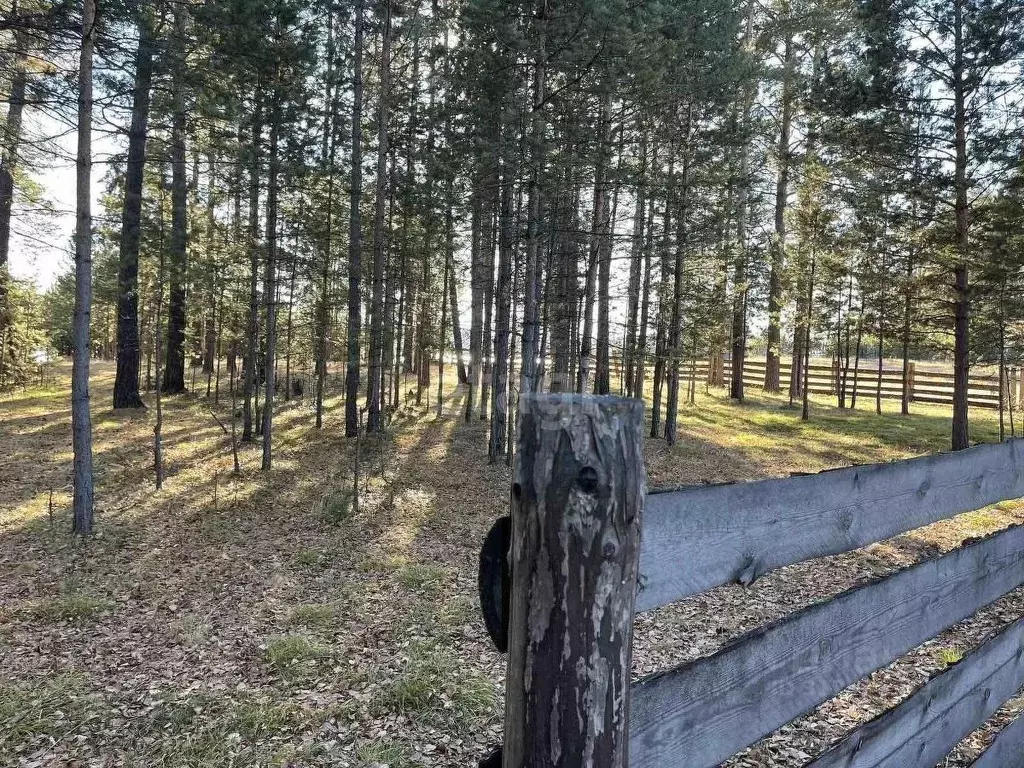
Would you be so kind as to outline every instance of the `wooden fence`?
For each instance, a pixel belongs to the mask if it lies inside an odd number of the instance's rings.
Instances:
[[[642,452],[642,405],[635,400],[557,395],[524,397],[513,488],[507,635],[508,661],[504,755],[484,764],[507,768],[590,767],[602,768],[711,768],[1024,583],[1024,526],[1010,528],[795,613],[741,637],[714,654],[630,683],[633,615],[729,583],[748,584],[777,567],[848,551],[990,504],[1024,496],[1024,439],[885,464],[850,467],[806,476],[646,492]],[[930,768],[1024,686],[1024,619],[1017,619],[889,711],[859,727],[806,765],[816,767]],[[975,768],[1024,766],[1024,719],[1004,728]]]
[[[928,371],[911,362],[908,378],[910,402],[952,405],[953,385],[953,374],[940,371]],[[864,403],[873,402],[877,392],[879,379],[877,361],[870,363],[862,361],[861,367],[855,372],[852,366],[846,373],[845,390],[848,403],[855,390],[859,401]],[[971,407],[998,409],[1000,404],[999,375],[974,375],[969,376],[968,402]],[[843,384],[843,369],[833,365],[811,364],[807,373],[810,393],[836,396]],[[883,367],[881,378],[881,398],[901,400],[903,391],[903,368]],[[752,391],[759,391],[764,385],[765,361],[746,359],[744,363],[744,385]],[[1008,368],[1006,374],[1006,406],[1024,399],[1024,381],[1016,368]],[[707,382],[709,374],[708,360],[683,363],[681,374],[684,381]],[[780,382],[784,390],[788,388],[792,364],[784,362],[780,366]],[[731,380],[731,365],[726,361],[724,379],[726,386]],[[622,371],[620,363],[616,360],[616,370]]]

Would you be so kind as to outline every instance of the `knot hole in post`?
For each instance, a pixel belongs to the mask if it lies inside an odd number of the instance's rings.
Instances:
[[[577,483],[581,490],[589,494],[595,494],[598,484],[598,473],[593,467],[585,466],[579,470],[577,477]]]

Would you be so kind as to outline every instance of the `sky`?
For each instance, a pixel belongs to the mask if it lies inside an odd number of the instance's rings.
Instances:
[[[25,111],[25,136],[41,138],[47,161],[41,167],[33,168],[30,175],[42,188],[44,195],[57,213],[46,219],[45,227],[34,227],[28,223],[16,205],[12,219],[12,233],[9,257],[9,269],[14,278],[33,279],[42,290],[49,288],[73,257],[73,239],[75,224],[76,171],[73,160],[76,150],[76,135],[50,117],[37,111]],[[102,161],[111,154],[112,142],[104,136],[95,142],[95,161],[92,176],[93,216],[103,213],[99,201],[102,190],[101,180],[107,168]]]

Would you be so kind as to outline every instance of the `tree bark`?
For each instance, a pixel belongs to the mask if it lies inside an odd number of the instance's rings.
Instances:
[[[605,395],[610,393],[610,289],[612,246],[611,219],[608,204],[608,171],[612,140],[611,97],[612,84],[606,81],[601,110],[601,144],[599,150],[601,173],[601,204],[600,218],[597,218],[597,209],[595,205],[595,237],[597,242],[596,255],[598,270],[598,283],[597,294],[598,314],[594,388],[596,394]],[[595,197],[598,182],[595,178]]]
[[[539,323],[538,300],[540,271],[538,261],[540,229],[541,195],[541,176],[543,172],[545,149],[544,135],[546,128],[543,109],[545,98],[545,31],[548,15],[548,0],[539,0],[535,19],[537,47],[534,64],[533,93],[530,126],[530,178],[528,191],[527,220],[527,237],[525,251],[524,306],[522,338],[522,360],[520,372],[520,395],[532,392],[535,387],[539,336]]]
[[[254,97],[250,151],[251,161],[249,185],[248,218],[249,252],[250,260],[246,355],[244,360],[243,403],[243,425],[242,442],[252,442],[255,420],[254,399],[256,395],[259,322],[258,290],[260,257],[259,236],[259,216],[260,144],[262,132],[262,94],[258,85]]]
[[[687,105],[683,131],[683,152],[681,175],[679,185],[679,211],[676,224],[677,230],[673,276],[673,288],[670,323],[668,330],[668,350],[671,362],[668,372],[669,376],[664,435],[669,446],[674,445],[677,435],[677,419],[679,403],[679,382],[682,353],[682,318],[684,263],[687,239],[691,149],[690,145],[691,131],[692,105]]]
[[[380,432],[383,427],[381,416],[383,340],[383,304],[385,261],[386,257],[384,240],[386,201],[387,158],[388,152],[389,87],[391,60],[391,2],[385,2],[381,41],[377,127],[377,156],[373,234],[372,288],[370,314],[370,338],[367,405],[368,409],[367,432]]]
[[[93,105],[93,57],[96,14],[95,0],[84,0],[78,86],[78,120],[77,131],[75,268],[76,282],[73,335],[72,396],[73,477],[73,532],[86,537],[92,533],[94,499],[93,478],[92,431],[89,388],[90,350],[90,325],[92,298],[91,129]]]
[[[954,53],[953,78],[955,149],[954,179],[955,195],[955,244],[957,263],[954,268],[954,382],[951,448],[956,451],[969,447],[968,401],[970,292],[968,271],[969,227],[969,214],[967,164],[967,112],[964,77],[965,68],[963,11],[965,0],[954,0]]]
[[[790,159],[790,137],[793,115],[795,52],[792,32],[788,32],[784,44],[784,68],[779,141],[777,150],[778,162],[775,203],[774,236],[770,250],[771,258],[769,279],[767,344],[764,389],[769,392],[780,392],[780,370],[782,287],[782,274],[785,267],[786,234],[785,215],[788,198],[788,183]],[[784,0],[783,16],[789,17],[789,0]]]
[[[279,88],[279,73],[275,71],[271,115],[269,155],[269,168],[266,223],[266,260],[264,282],[264,297],[266,317],[265,337],[266,341],[264,387],[264,403],[262,417],[262,458],[261,469],[266,472],[272,468],[272,425],[276,375],[277,264],[278,238],[277,230],[280,162],[278,154],[279,136],[281,128],[281,103],[283,96]]]
[[[626,335],[624,369],[625,384],[627,396],[634,396],[634,373],[636,362],[638,316],[640,300],[646,217],[647,135],[642,122],[642,118],[638,115],[636,124],[640,142],[639,151],[639,165],[635,198],[631,243],[630,266],[627,302]],[[636,393],[637,398],[643,393]]]
[[[154,42],[149,19],[145,11],[139,11],[137,24],[139,39],[135,60],[135,73],[131,121],[128,142],[121,235],[119,247],[117,335],[117,358],[113,400],[113,408],[144,408],[138,389],[140,358],[138,303],[138,279],[141,230],[141,213],[149,110],[153,70]]]
[[[360,367],[361,295],[360,291],[361,273],[361,229],[360,208],[362,193],[361,146],[363,83],[362,72],[364,9],[364,0],[355,0],[354,23],[353,103],[352,108],[349,248],[348,271],[348,313],[345,416],[347,437],[354,437],[359,435],[358,403]]]
[[[489,462],[494,463],[504,459],[506,444],[506,432],[508,405],[508,393],[510,322],[509,318],[512,298],[512,256],[513,246],[512,233],[514,213],[512,187],[514,179],[514,173],[508,158],[502,156],[503,163],[500,194],[501,204],[499,223],[499,252],[492,373],[491,410],[491,421],[489,447]]]
[[[470,366],[468,388],[465,412],[465,421],[469,421],[473,413],[481,379],[481,370],[484,279],[484,263],[481,244],[481,230],[483,211],[481,186],[482,182],[479,172],[480,158],[477,156],[477,173],[474,178],[474,188],[471,194],[471,308],[470,341]]]
[[[187,74],[184,47],[187,11],[184,6],[177,6],[174,17],[174,68],[172,78],[172,123],[170,149],[172,178],[171,185],[170,277],[165,366],[162,388],[164,393],[173,394],[185,392],[185,339],[187,323],[186,306],[187,260],[187,189],[185,79]]]
[[[634,596],[638,569],[641,520],[646,485],[642,447],[642,403],[611,397],[597,402],[566,394],[524,397],[519,450],[512,495],[511,590],[503,765],[507,768],[553,768],[570,764],[598,768],[622,768],[628,763],[628,718]]]
[[[325,229],[320,278],[319,295],[316,308],[316,337],[315,360],[316,375],[315,412],[315,427],[320,430],[323,426],[323,406],[327,377],[331,308],[330,292],[332,269],[332,252],[334,197],[334,169],[336,142],[334,117],[336,112],[334,89],[334,61],[336,54],[334,36],[334,15],[333,8],[328,10],[327,25],[327,53],[321,157],[326,175],[326,192]]]

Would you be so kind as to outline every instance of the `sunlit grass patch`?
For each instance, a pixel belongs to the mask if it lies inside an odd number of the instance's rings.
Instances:
[[[30,602],[21,609],[21,613],[37,620],[50,622],[65,621],[81,621],[112,609],[114,605],[111,601],[80,594],[72,594],[51,598],[44,598]]]
[[[935,658],[946,667],[954,665],[960,662],[964,658],[964,653],[961,649],[954,647],[945,647],[935,650]]]
[[[391,553],[385,554],[378,551],[373,551],[364,555],[357,564],[358,570],[365,573],[371,573],[385,571],[392,571],[400,569],[408,563],[408,556],[398,553]]]

